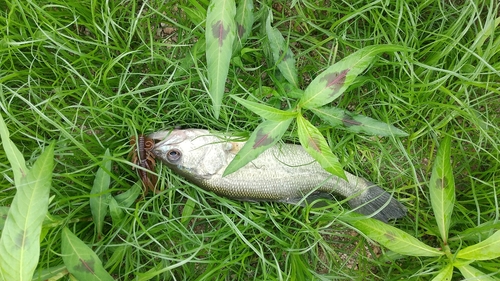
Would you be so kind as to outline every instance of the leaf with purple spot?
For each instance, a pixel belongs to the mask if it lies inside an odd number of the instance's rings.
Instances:
[[[4,206],[0,206],[0,231],[2,230],[4,225],[7,218],[8,210],[9,212],[9,207]]]
[[[301,115],[297,115],[298,134],[300,142],[307,152],[327,171],[336,176],[346,179],[346,176],[340,163],[338,159],[332,152],[326,141],[319,130],[315,127],[307,120]]]
[[[224,94],[226,78],[227,78],[236,30],[236,26],[234,18],[236,11],[234,0],[212,0],[208,8],[207,13],[205,38],[206,40],[206,53],[208,73],[208,90],[212,100],[215,119],[219,117],[222,100]]]
[[[217,39],[218,46],[221,47],[223,46],[223,43],[227,36],[229,32],[229,31],[228,27],[224,27],[224,23],[220,20],[213,25],[212,26],[212,32],[213,36]]]
[[[437,249],[427,245],[404,231],[376,219],[370,218],[366,218],[365,216],[351,212],[341,215],[340,219],[347,222],[353,226],[359,231],[371,239],[384,246],[390,250],[402,255],[417,256],[426,256],[430,257],[435,256],[441,256],[445,253]]]
[[[342,127],[346,130],[355,133],[363,133],[371,135],[403,137],[408,135],[407,133],[399,129],[394,126],[360,114],[356,114],[340,108],[324,106],[317,108],[311,108],[310,110],[319,117],[328,123],[333,127]]]
[[[345,80],[347,75],[350,70],[351,69],[346,69],[342,71],[330,73],[326,75],[320,79],[320,82],[323,82],[326,87],[327,88],[331,90],[329,94],[329,97],[334,97],[340,90],[345,83]]]
[[[236,10],[235,22],[236,22],[237,31],[234,43],[234,52],[240,51],[243,45],[249,36],[254,22],[254,16],[253,11],[254,7],[253,4],[253,0],[239,0]]]
[[[16,193],[8,211],[1,235],[0,242],[0,276],[6,280],[31,280],[38,263],[40,252],[40,244],[42,224],[48,212],[49,196],[52,178],[52,174],[54,159],[54,142],[43,151],[30,170],[25,170],[21,173],[15,173],[13,174],[21,179],[15,179]],[[25,163],[20,153],[11,165],[14,167],[20,163]],[[9,143],[14,147],[14,145],[8,137],[8,134],[3,133],[2,138],[3,144]],[[9,156],[9,162],[13,160]],[[6,127],[0,130],[7,130]]]
[[[112,277],[104,268],[101,261],[95,252],[67,228],[63,228],[61,235],[61,252],[64,263],[69,272],[79,280],[91,280],[110,281],[114,280]]]
[[[378,54],[384,52],[406,51],[409,49],[404,47],[395,45],[377,45],[363,48],[339,61],[328,68],[316,77],[305,90],[303,96],[300,101],[299,106],[307,109],[316,108],[331,102],[340,96],[354,80],[358,75],[364,71]]]
[[[259,156],[263,152],[270,147],[276,144],[281,138],[288,128],[293,118],[289,118],[289,119],[278,121],[267,120],[261,123],[250,136],[245,144],[230,163],[224,172],[223,176],[229,175],[250,162]]]
[[[429,184],[429,190],[431,202],[438,228],[442,239],[445,244],[447,243],[448,235],[455,199],[455,189],[453,173],[451,163],[451,141],[450,137],[445,137],[440,143],[434,164]]]
[[[275,139],[272,138],[269,133],[264,131],[263,129],[260,129],[256,131],[256,140],[254,144],[252,146],[253,149],[259,149],[259,148],[268,146],[272,144],[274,144],[273,143]]]
[[[293,86],[298,87],[298,77],[293,53],[279,30],[271,26],[272,18],[272,14],[270,10],[266,22],[266,31],[269,44],[274,61],[281,73],[287,81],[293,85]]]

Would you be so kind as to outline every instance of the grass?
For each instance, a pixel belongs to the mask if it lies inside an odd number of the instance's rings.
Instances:
[[[89,199],[96,172],[106,149],[110,149],[113,161],[110,194],[115,195],[129,190],[138,179],[127,156],[132,149],[128,143],[130,136],[180,126],[201,128],[247,135],[263,120],[229,98],[224,98],[218,120],[214,118],[207,85],[204,48],[204,21],[208,1],[95,1],[71,3],[64,1],[12,1],[0,2],[0,107],[12,139],[31,166],[44,147],[55,139],[55,166],[49,208],[50,220],[45,221],[38,269],[56,268],[63,264],[61,254],[61,233],[66,226],[96,252],[108,272],[117,280],[312,280],[430,280],[440,267],[440,260],[400,256],[372,244],[350,227],[337,220],[336,205],[313,210],[277,203],[243,203],[219,197],[192,185],[163,167],[159,167],[161,195],[150,194],[127,209],[122,223],[114,223],[108,215],[100,241],[93,225]],[[410,134],[406,139],[379,138],[333,129],[312,118],[346,169],[379,184],[396,195],[409,210],[408,217],[391,223],[432,246],[440,247],[428,193],[428,184],[438,145],[443,136],[452,136],[451,152],[457,195],[452,221],[450,241],[457,248],[478,243],[499,226],[500,114],[500,12],[497,1],[330,1],[319,7],[315,1],[266,1],[256,3],[256,21],[244,55],[240,55],[244,68],[231,64],[225,92],[243,97],[250,93],[267,104],[280,107],[290,99],[269,93],[281,78],[262,50],[264,35],[259,33],[265,21],[260,8],[265,4],[272,7],[274,23],[289,43],[298,65],[299,85],[304,86],[331,64],[363,47],[381,44],[394,44],[418,50],[414,52],[381,55],[334,104],[339,107],[392,124]],[[15,193],[10,166],[3,149],[0,153],[0,206],[9,206]],[[478,267],[498,279],[500,264],[497,260],[478,262]],[[294,124],[285,136],[286,141],[297,141],[296,129]],[[454,280],[459,280],[459,272],[455,271]]]

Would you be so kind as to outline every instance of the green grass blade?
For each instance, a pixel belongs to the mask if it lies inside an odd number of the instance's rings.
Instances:
[[[114,280],[103,267],[101,261],[95,253],[82,241],[67,228],[63,228],[61,235],[61,249],[63,260],[69,272],[79,280],[100,281]]]
[[[447,244],[449,228],[455,199],[455,189],[453,173],[450,160],[451,154],[450,156],[451,141],[450,137],[446,137],[440,144],[434,164],[429,186],[430,195],[432,206],[440,234],[445,244]]]
[[[286,119],[288,120],[278,121],[266,120],[259,125],[251,135],[248,140],[225,170],[222,176],[225,176],[234,172],[248,163],[260,155],[264,151],[278,142],[286,131],[293,119]]]
[[[287,44],[281,33],[278,29],[272,27],[271,24],[272,18],[272,14],[270,10],[266,22],[266,31],[269,44],[274,61],[277,65],[278,68],[287,81],[293,85],[293,86],[298,87],[298,80],[297,71],[295,65],[295,61],[293,53]]]
[[[375,219],[367,218],[360,218],[360,215],[352,213],[348,213],[341,217],[341,218],[353,226],[371,239],[382,245],[392,251],[403,255],[414,256],[442,256],[444,253],[425,244],[409,234],[392,226]]]
[[[323,136],[316,127],[315,127],[307,120],[303,116],[299,115],[297,116],[298,134],[300,142],[307,152],[327,171],[336,176],[346,179],[346,176],[340,163],[338,159],[332,152],[326,141]]]
[[[226,79],[228,74],[230,61],[232,53],[232,48],[235,36],[236,25],[234,19],[236,11],[234,0],[212,0],[207,11],[206,30],[205,36],[206,38],[206,54],[208,71],[209,89],[209,93],[212,99],[214,115],[216,119],[218,119],[222,102],[222,98],[224,94]]]
[[[459,250],[457,254],[457,258],[471,260],[485,260],[494,259],[500,257],[500,229],[491,236],[485,240],[474,245]]]
[[[343,126],[348,131],[355,133],[363,133],[371,135],[386,136],[394,136],[401,137],[408,136],[407,133],[391,125],[371,118],[363,115],[353,113],[339,108],[324,106],[319,108],[310,108],[311,111],[334,127]]]
[[[108,148],[104,154],[104,158],[101,165],[96,174],[91,192],[90,205],[94,223],[96,227],[96,232],[99,238],[102,236],[102,231],[104,223],[104,219],[107,213],[110,198],[111,194],[107,193],[110,183],[110,176],[111,166],[110,153]]]
[[[4,150],[12,168],[14,176],[14,181],[16,186],[19,186],[21,179],[27,174],[27,169],[24,158],[19,150],[10,139],[10,135],[7,127],[1,114],[0,115],[0,134]]]
[[[434,281],[450,281],[452,277],[453,273],[453,266],[452,264],[448,264],[443,268],[439,271],[439,273],[431,280]]]
[[[292,118],[296,117],[298,113],[295,111],[285,111],[259,103],[250,101],[240,98],[236,96],[230,96],[248,109],[265,119],[275,121],[283,121]]]
[[[32,167],[21,180],[19,186],[17,186],[17,192],[12,202],[0,239],[0,266],[4,280],[31,280],[38,263],[40,248],[40,238],[43,221],[47,213],[49,200],[49,193],[51,185],[54,159],[54,143],[51,143],[40,156]]]
[[[465,280],[471,280],[490,281],[498,281],[498,279],[492,277],[486,276],[488,275],[484,273],[474,267],[470,265],[464,265],[460,266],[457,266],[457,267],[465,278],[467,279]]]
[[[300,101],[299,105],[304,108],[313,108],[322,106],[331,102],[341,95],[360,73],[362,73],[379,53],[386,52],[404,51],[408,49],[401,46],[393,45],[377,45],[363,48],[334,64],[317,76],[309,85],[305,90],[303,96]]]
[[[234,51],[240,50],[245,42],[249,36],[254,22],[254,16],[253,11],[254,7],[253,4],[253,0],[239,0],[236,10],[235,23],[236,21],[237,35],[235,41],[234,47]]]

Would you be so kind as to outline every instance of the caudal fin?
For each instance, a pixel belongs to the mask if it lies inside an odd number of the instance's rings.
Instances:
[[[378,186],[368,182],[370,187],[361,194],[350,200],[349,203],[352,209],[359,213],[372,217],[381,221],[386,222],[391,219],[395,219],[400,218],[406,215],[406,208],[388,193]]]

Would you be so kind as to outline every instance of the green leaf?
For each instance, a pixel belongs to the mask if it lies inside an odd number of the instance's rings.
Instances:
[[[23,155],[10,139],[10,135],[7,127],[1,114],[0,115],[0,134],[2,142],[3,147],[6,155],[10,163],[14,176],[14,181],[16,186],[19,186],[21,179],[27,174],[27,169]]]
[[[439,273],[431,280],[434,281],[450,281],[452,277],[453,273],[453,265],[451,264],[447,264],[443,269],[439,271]]]
[[[310,110],[319,117],[327,122],[334,127],[343,126],[348,131],[355,133],[365,133],[370,135],[403,137],[408,135],[407,133],[391,125],[371,118],[363,115],[353,113],[339,108],[324,106],[319,108],[311,108]]]
[[[290,82],[293,86],[298,87],[298,78],[296,69],[295,64],[294,54],[288,46],[284,38],[279,30],[271,26],[272,18],[272,14],[270,10],[266,22],[266,31],[269,44],[274,61],[277,65],[278,68],[288,82]]]
[[[345,58],[331,66],[316,77],[305,90],[304,94],[299,103],[300,107],[307,108],[307,109],[316,108],[331,102],[341,95],[354,80],[357,76],[365,70],[378,53],[386,52],[405,51],[407,48],[395,45],[377,45],[363,48]]]
[[[253,0],[239,0],[237,6],[235,19],[237,35],[235,39],[234,50],[240,50],[248,37],[249,37],[254,21],[253,8],[254,10]]]
[[[115,196],[114,197],[118,205],[125,208],[129,208],[137,199],[143,193],[142,184],[142,180],[138,180],[132,187],[126,191]]]
[[[9,207],[4,206],[0,206],[0,230],[2,230],[4,226],[5,222],[7,218],[7,215],[9,211]]]
[[[191,73],[191,69],[197,67],[197,63],[200,58],[206,54],[206,45],[205,38],[202,37],[192,46],[190,51],[188,56],[187,54],[184,58],[179,59],[176,68],[177,69],[173,75],[172,80],[173,81]]]
[[[107,213],[110,197],[111,196],[108,192],[110,184],[110,176],[111,166],[110,153],[108,148],[105,152],[103,160],[100,167],[97,172],[94,181],[93,186],[91,190],[90,205],[94,223],[96,227],[96,231],[99,238],[102,236],[102,231],[105,217]]]
[[[190,221],[191,221],[192,217],[191,216],[195,208],[196,203],[194,200],[190,199],[188,199],[184,205],[182,212],[181,221],[181,223],[186,224]]]
[[[129,252],[128,250],[130,246],[126,245],[121,245],[123,246],[117,246],[113,247],[113,253],[110,257],[108,256],[105,263],[104,268],[108,268],[111,273],[115,267],[122,265],[125,258],[125,257]],[[136,278],[135,280],[140,280]]]
[[[465,265],[461,266],[457,266],[457,267],[465,278],[467,279],[465,280],[471,280],[490,281],[497,281],[497,279],[492,277],[486,276],[488,275],[484,273],[472,266],[468,265]]]
[[[485,260],[494,259],[500,257],[500,229],[491,236],[485,240],[474,245],[466,247],[466,248],[459,250],[457,254],[457,258],[461,259],[474,260]]]
[[[114,280],[103,267],[101,261],[95,253],[82,241],[67,228],[63,228],[61,235],[61,249],[63,261],[69,272],[79,280],[99,281]]]
[[[392,226],[378,220],[370,218],[364,218],[360,215],[353,213],[346,213],[341,218],[353,226],[371,239],[382,245],[392,251],[403,255],[414,256],[439,256],[444,255],[444,253],[423,243],[409,234]]]
[[[115,198],[110,196],[109,205],[110,214],[114,224],[116,225],[123,219],[125,215],[122,209],[118,204]]]
[[[36,273],[34,275],[32,279],[33,280],[49,280],[47,281],[54,280],[63,280],[64,276],[65,276],[69,273],[68,272],[65,265],[61,264],[56,266],[48,268],[42,269],[38,269]]]
[[[236,25],[234,19],[236,11],[234,0],[212,0],[207,10],[206,31],[205,35],[206,39],[206,52],[208,72],[209,92],[213,103],[214,115],[216,119],[218,119],[222,102],[222,98],[224,94],[226,78],[228,74],[230,61],[232,53],[232,48],[235,36]]]
[[[10,207],[0,239],[0,266],[3,277],[7,280],[31,280],[38,263],[40,248],[40,237],[42,228],[42,224],[47,213],[49,201],[49,194],[51,185],[54,153],[54,143],[51,143],[40,156],[30,170],[27,170],[17,186],[17,191]]]
[[[244,106],[248,109],[262,117],[262,118],[274,121],[283,121],[292,118],[296,117],[298,113],[295,111],[285,111],[259,103],[250,101],[231,95],[231,97]]]
[[[451,141],[450,137],[444,138],[439,147],[436,158],[434,163],[429,186],[430,196],[435,218],[442,238],[445,244],[447,244],[448,235],[452,212],[455,200],[455,192],[454,179],[450,159],[450,151]]]
[[[180,4],[184,2],[179,2],[179,10],[183,11],[186,15],[189,20],[194,24],[197,25],[201,24],[206,17],[206,10],[205,6],[206,4],[200,1],[193,1],[189,0],[191,1],[184,1],[185,4]]]
[[[307,152],[327,171],[334,175],[342,178],[347,179],[342,167],[338,159],[332,152],[326,141],[320,131],[301,115],[297,115],[298,134],[300,142]]]
[[[284,95],[292,98],[299,99],[303,96],[304,91],[287,82],[283,82],[285,83],[281,83],[281,89],[280,89]]]
[[[286,119],[288,120],[278,121],[266,120],[259,125],[251,135],[248,140],[243,146],[225,170],[223,176],[229,175],[256,158],[264,151],[278,142],[286,131],[293,119]]]

